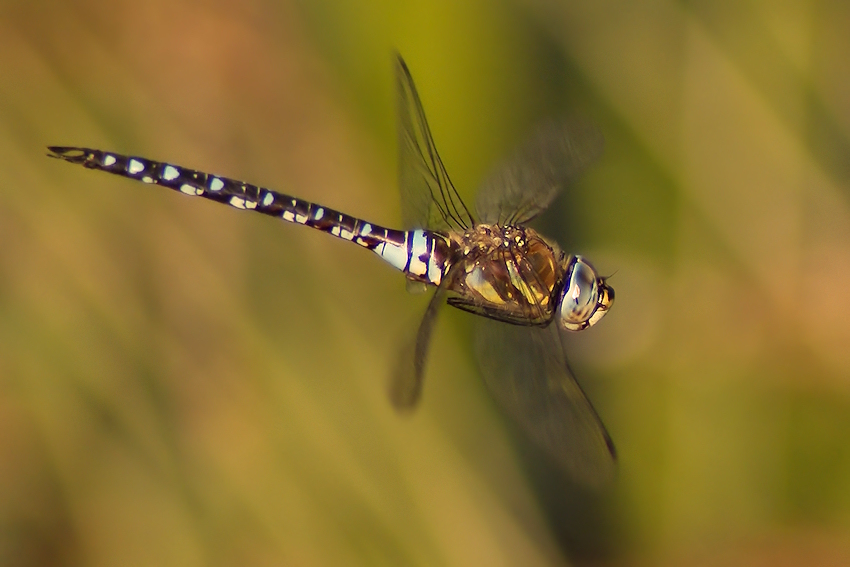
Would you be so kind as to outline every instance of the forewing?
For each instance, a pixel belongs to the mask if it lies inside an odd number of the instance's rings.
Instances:
[[[460,198],[451,181],[440,158],[429,129],[423,108],[410,73],[403,59],[397,55],[396,63],[399,163],[399,180],[402,202],[402,214],[405,228],[426,228],[434,230],[462,230],[473,225],[472,216]]]
[[[585,485],[600,486],[611,480],[614,474],[616,458],[613,444],[599,417],[569,369],[558,329],[554,324],[544,328],[515,326],[480,318],[476,331],[476,346],[479,363],[486,385],[499,404],[513,418],[529,437],[551,455],[572,478]]]
[[[532,219],[548,207],[560,191],[575,181],[590,163],[600,156],[604,143],[601,133],[586,120],[574,119],[549,120],[539,124],[528,139],[504,162],[492,172],[479,189],[476,204],[476,215],[480,222],[504,224],[522,224]]]

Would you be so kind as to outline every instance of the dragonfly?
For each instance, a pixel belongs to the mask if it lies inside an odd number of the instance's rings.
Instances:
[[[399,174],[403,221],[408,230],[386,228],[318,204],[252,184],[159,161],[82,147],[48,146],[50,157],[247,210],[316,229],[366,248],[403,273],[412,287],[436,287],[407,354],[394,373],[389,390],[390,402],[400,411],[412,410],[420,401],[428,348],[439,308],[443,303],[477,315],[475,350],[486,386],[501,407],[574,481],[598,486],[612,478],[616,461],[614,446],[602,422],[571,371],[564,346],[566,334],[593,326],[606,314],[615,299],[613,289],[583,256],[566,253],[527,224],[550,206],[557,195],[574,182],[601,151],[601,136],[591,127],[574,120],[551,120],[541,123],[518,149],[492,171],[479,188],[474,212],[462,201],[437,151],[414,81],[404,59],[395,55],[398,116]]]

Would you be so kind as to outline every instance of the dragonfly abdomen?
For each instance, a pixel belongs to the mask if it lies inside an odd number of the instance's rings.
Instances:
[[[404,232],[389,230],[392,236],[401,238],[388,239],[374,250],[386,261],[402,271],[411,279],[429,284],[439,285],[449,268],[450,250],[449,240],[442,234],[427,230],[418,229]]]
[[[166,163],[87,148],[53,146],[48,148],[52,152],[51,156],[92,169],[100,170],[150,184],[160,185],[190,196],[198,196],[245,210],[251,210],[286,221],[311,227],[372,250],[391,265],[407,274],[410,278],[438,286],[448,266],[449,249],[447,239],[438,233],[425,230],[403,231],[385,228],[320,205],[248,183]]]

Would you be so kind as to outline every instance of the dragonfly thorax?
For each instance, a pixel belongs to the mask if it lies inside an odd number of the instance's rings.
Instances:
[[[454,247],[457,251],[450,289],[454,294],[448,301],[453,306],[498,320],[521,325],[547,325],[555,315],[558,297],[565,272],[564,253],[546,241],[535,231],[526,227],[479,224],[452,237]]]

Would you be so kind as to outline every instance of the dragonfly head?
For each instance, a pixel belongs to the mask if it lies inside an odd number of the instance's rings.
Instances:
[[[591,264],[579,256],[571,256],[567,263],[567,267],[564,287],[561,295],[559,309],[559,323],[563,328],[573,331],[582,330],[593,325],[603,317],[613,303],[614,297],[614,290],[606,284],[605,278],[599,276]]]

